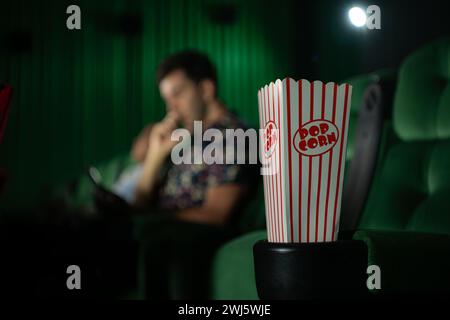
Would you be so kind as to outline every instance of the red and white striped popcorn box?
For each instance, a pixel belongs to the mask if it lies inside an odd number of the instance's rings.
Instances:
[[[268,238],[269,242],[291,242],[300,243],[337,241],[344,172],[352,88],[349,84],[324,83],[319,81],[295,80],[287,78],[265,86],[258,91],[258,98],[261,135],[260,159],[263,164],[264,196]]]

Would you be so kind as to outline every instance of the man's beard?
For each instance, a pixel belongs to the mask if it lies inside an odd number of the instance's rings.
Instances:
[[[195,110],[196,112],[191,115],[193,116],[188,118],[191,118],[186,120],[188,121],[184,121],[183,127],[187,129],[192,133],[194,128],[194,121],[203,121],[206,115],[206,106],[200,106]]]

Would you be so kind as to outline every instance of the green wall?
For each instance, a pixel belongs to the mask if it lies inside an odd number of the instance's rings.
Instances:
[[[9,171],[9,183],[1,199],[0,208],[27,207],[34,203],[47,187],[75,178],[89,164],[104,161],[116,154],[127,152],[131,142],[142,126],[163,116],[164,107],[154,80],[154,71],[159,61],[168,54],[183,48],[196,48],[207,52],[217,65],[219,74],[219,91],[222,99],[252,125],[257,124],[257,89],[270,80],[290,75],[296,63],[295,54],[289,41],[294,30],[295,16],[291,14],[297,8],[294,1],[273,2],[257,1],[196,1],[192,0],[148,1],[33,1],[15,0],[2,4],[0,15],[0,79],[11,84],[15,91],[4,142],[0,147],[0,164]],[[70,31],[66,28],[66,7],[71,4],[79,4],[82,14],[82,30]],[[227,23],[234,14],[217,18],[217,12],[230,12],[232,7],[236,8],[233,21]]]

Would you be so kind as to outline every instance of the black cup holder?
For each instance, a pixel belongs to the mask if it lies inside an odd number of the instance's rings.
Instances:
[[[345,240],[332,242],[314,243],[271,243],[265,240],[261,240],[256,243],[253,248],[257,291],[261,300],[279,300],[330,298],[363,298],[368,296],[368,290],[366,286],[367,275],[366,271],[368,260],[367,246],[363,241]]]

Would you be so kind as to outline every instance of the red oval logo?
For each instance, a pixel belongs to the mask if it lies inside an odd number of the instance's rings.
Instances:
[[[333,148],[336,144],[339,138],[339,132],[335,124],[327,120],[314,120],[305,124],[295,132],[293,143],[296,151],[306,156],[316,156],[324,154]]]
[[[278,129],[276,123],[272,121],[268,121],[265,126],[265,128],[263,138],[264,144],[263,146],[264,150],[264,154],[266,158],[270,158],[274,151],[278,142]]]

